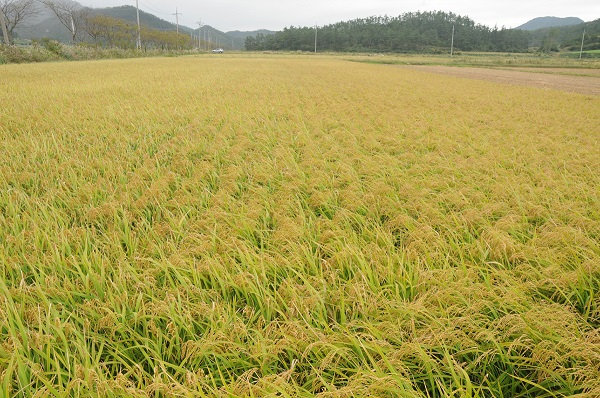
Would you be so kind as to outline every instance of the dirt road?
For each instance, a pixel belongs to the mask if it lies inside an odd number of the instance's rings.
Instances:
[[[404,66],[405,67],[433,73],[437,73],[466,78],[492,81],[516,85],[539,87],[577,93],[595,95],[600,95],[600,75],[596,76],[588,72],[583,72],[587,76],[574,76],[569,74],[577,74],[578,70],[568,69],[561,69],[559,74],[553,70],[546,71],[542,70],[507,70],[465,67],[436,66],[420,65]]]

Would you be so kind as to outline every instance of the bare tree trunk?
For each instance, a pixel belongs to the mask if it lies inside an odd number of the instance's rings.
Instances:
[[[4,39],[6,45],[10,45],[10,40],[8,35],[8,31],[7,29],[5,16],[3,12],[1,10],[0,12],[0,22]]]
[[[72,43],[75,44],[79,33],[79,28],[83,23],[86,14],[85,9],[80,6],[74,5],[61,0],[41,0],[56,16],[63,26],[70,32],[72,39]]]
[[[73,15],[73,11],[71,10],[69,14],[70,16],[71,26],[72,40],[72,44],[74,45],[76,44],[76,40],[77,30],[75,26]]]
[[[39,8],[37,6],[36,0],[0,0],[0,13],[3,14],[0,23],[4,37],[11,43],[13,42],[13,32],[26,20],[34,16],[39,12]]]

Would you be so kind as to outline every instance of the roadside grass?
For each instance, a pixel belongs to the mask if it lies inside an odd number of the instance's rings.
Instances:
[[[600,98],[475,81],[326,58],[231,57],[170,58],[0,66],[0,94],[0,397],[59,396],[261,396],[550,397],[600,395],[600,147],[598,141]]]
[[[594,69],[600,69],[600,60],[593,58],[579,59],[579,53],[572,56],[551,55],[532,53],[488,53],[460,52],[451,57],[449,54],[439,55],[381,54],[360,55],[346,56],[342,58],[350,61],[380,64],[421,65],[444,65],[462,67],[491,67],[514,68],[562,68],[587,70]]]
[[[564,57],[575,58],[579,58],[581,57],[585,59],[598,59],[600,56],[600,50],[586,50],[582,52],[578,51],[574,51],[566,53],[563,54]]]

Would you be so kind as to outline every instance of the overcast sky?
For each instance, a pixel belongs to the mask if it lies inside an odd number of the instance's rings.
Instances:
[[[140,9],[169,21],[175,22],[175,8],[180,14],[179,23],[194,28],[199,20],[221,31],[266,29],[279,30],[291,26],[304,26],[323,25],[352,19],[377,15],[397,16],[405,12],[418,11],[450,11],[463,16],[468,16],[477,23],[486,25],[511,28],[518,26],[536,17],[545,16],[568,17],[573,16],[588,21],[600,18],[600,0],[497,0],[492,3],[482,0],[458,0],[454,1],[432,0],[251,0],[139,0]],[[135,0],[78,0],[82,5],[93,7],[109,7],[125,5],[135,5]]]

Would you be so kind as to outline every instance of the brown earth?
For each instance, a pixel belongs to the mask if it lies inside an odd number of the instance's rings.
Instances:
[[[508,70],[512,70],[537,73],[542,73],[563,75],[578,76],[600,77],[600,69],[576,68],[538,68],[514,67],[509,68],[495,68],[497,69]]]
[[[597,77],[587,70],[583,72],[587,76],[574,76],[569,74],[582,73],[581,70],[573,69],[554,69],[546,71],[538,69],[505,70],[467,67],[435,66],[423,65],[402,66],[427,72],[443,74],[465,78],[492,81],[516,85],[538,87],[544,88],[584,94],[600,95],[600,73]]]

